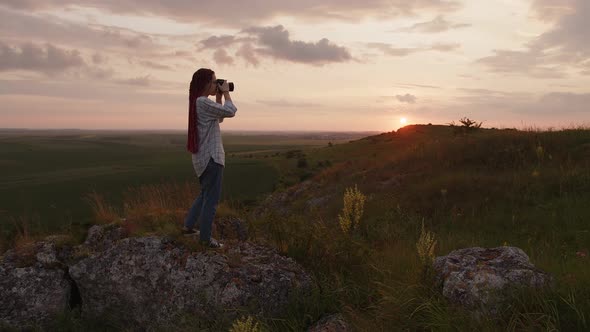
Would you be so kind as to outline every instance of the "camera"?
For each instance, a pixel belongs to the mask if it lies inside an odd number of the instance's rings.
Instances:
[[[229,90],[231,92],[235,91],[234,90],[234,83],[232,82],[228,82]],[[216,82],[218,85],[222,85],[226,80],[222,79],[217,79]]]

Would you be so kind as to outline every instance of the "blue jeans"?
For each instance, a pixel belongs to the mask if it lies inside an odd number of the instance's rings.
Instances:
[[[200,221],[197,228],[200,230],[200,241],[210,241],[213,221],[221,194],[223,171],[224,166],[217,163],[211,157],[205,170],[199,178],[201,187],[201,191],[199,195],[195,200],[192,205],[185,220],[185,225],[188,229],[192,229],[197,221]]]

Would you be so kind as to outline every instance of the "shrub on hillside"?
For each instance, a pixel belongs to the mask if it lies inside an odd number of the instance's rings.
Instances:
[[[345,192],[343,200],[344,202],[342,213],[338,215],[339,220],[339,224],[343,232],[346,233],[353,232],[359,226],[361,217],[362,217],[364,210],[364,204],[366,200],[366,196],[358,190],[356,184],[354,188],[347,188]]]

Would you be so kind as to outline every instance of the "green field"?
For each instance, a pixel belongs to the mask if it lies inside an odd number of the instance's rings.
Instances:
[[[64,224],[88,224],[92,222],[91,208],[83,198],[92,191],[99,193],[112,205],[119,206],[126,189],[153,184],[190,183],[198,189],[198,181],[191,163],[191,155],[185,150],[186,136],[185,132],[147,132],[87,131],[70,130],[60,131],[11,131],[0,131],[0,225],[6,233],[14,226],[14,220],[20,218],[30,221],[35,230],[49,232],[57,230]],[[280,153],[294,149],[309,149],[327,146],[328,142],[340,143],[359,138],[365,134],[309,133],[227,133],[223,137],[226,154],[222,200],[251,204],[280,186],[289,176],[289,167],[296,168],[294,162],[285,159]]]

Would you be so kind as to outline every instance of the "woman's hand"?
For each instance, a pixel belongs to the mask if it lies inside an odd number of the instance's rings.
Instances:
[[[222,85],[218,85],[218,92],[219,90],[223,93],[224,92],[229,92],[229,84],[227,80],[226,79]]]

